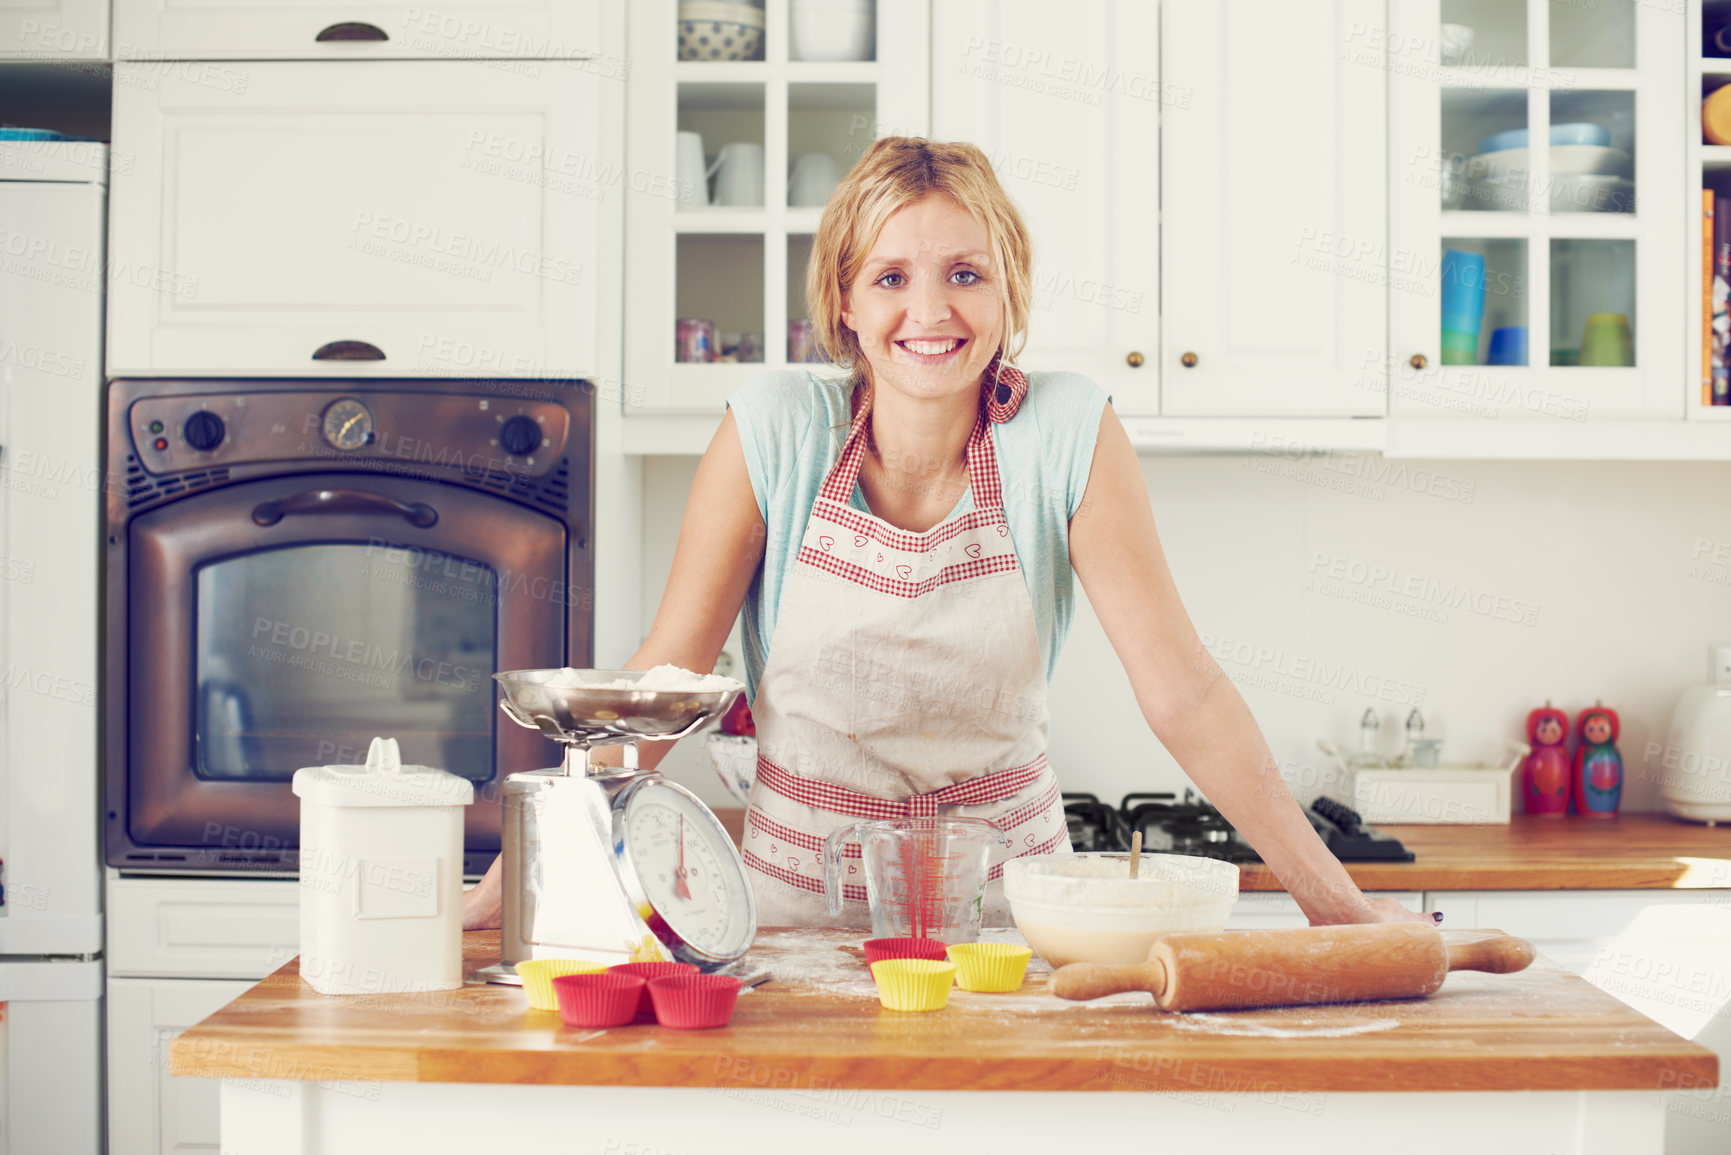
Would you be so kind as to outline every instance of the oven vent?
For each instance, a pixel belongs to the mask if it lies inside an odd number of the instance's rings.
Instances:
[[[473,480],[480,485],[521,503],[545,508],[563,514],[569,508],[569,459],[561,458],[557,469],[541,478],[492,470],[482,474],[472,475]]]
[[[158,500],[226,482],[229,476],[227,468],[204,469],[169,475],[157,479],[143,471],[134,454],[127,454],[126,491],[128,508],[132,508]]]

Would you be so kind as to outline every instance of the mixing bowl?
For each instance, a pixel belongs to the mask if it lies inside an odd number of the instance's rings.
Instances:
[[[1015,922],[1030,946],[1054,967],[1074,962],[1129,964],[1145,962],[1151,944],[1161,935],[1178,931],[1222,931],[1238,893],[1239,868],[1232,863],[1184,855],[1142,854],[1137,879],[1128,877],[1129,855],[1120,852],[1019,857],[1004,863],[1003,888]]]

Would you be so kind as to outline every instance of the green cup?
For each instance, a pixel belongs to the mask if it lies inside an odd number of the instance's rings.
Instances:
[[[1634,365],[1632,336],[1626,315],[1613,313],[1590,314],[1585,323],[1580,353],[1580,365],[1585,366],[1610,366],[1625,367]]]
[[[1476,365],[1479,339],[1477,334],[1444,329],[1441,333],[1441,360],[1444,365]]]

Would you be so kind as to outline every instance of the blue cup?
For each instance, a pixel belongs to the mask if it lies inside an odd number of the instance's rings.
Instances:
[[[1485,292],[1485,261],[1483,255],[1452,249],[1444,249],[1441,266],[1441,314],[1442,328],[1455,332],[1477,334],[1482,320]]]
[[[1490,336],[1486,365],[1527,365],[1527,331],[1525,327],[1503,327],[1493,330]]]

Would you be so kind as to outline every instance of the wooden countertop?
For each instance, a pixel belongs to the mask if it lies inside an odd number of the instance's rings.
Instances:
[[[1609,821],[1572,816],[1549,820],[1516,814],[1509,825],[1463,826],[1400,825],[1378,827],[1401,841],[1417,858],[1411,863],[1347,863],[1347,871],[1361,889],[1408,891],[1594,889],[1678,889],[1731,888],[1731,823],[1714,827],[1677,820],[1662,814],[1625,814]],[[1278,891],[1284,889],[1268,868],[1256,863],[1242,868],[1241,891]],[[736,841],[741,837],[744,810],[716,811]]]
[[[520,988],[480,985],[421,995],[323,997],[300,980],[295,959],[172,1043],[169,1071],[182,1076],[301,1080],[676,1086],[782,1090],[849,1088],[1237,1092],[1299,1096],[1332,1091],[1612,1090],[1716,1085],[1718,1059],[1546,960],[1515,976],[1457,972],[1429,999],[1218,1014],[1162,1014],[1145,994],[1120,995],[1092,1003],[1064,1003],[1045,992],[1050,971],[1036,958],[1023,991],[1000,996],[956,991],[943,1012],[905,1014],[881,1010],[852,932],[772,929],[762,932],[743,969],[770,972],[773,981],[741,995],[732,1024],[716,1031],[681,1031],[646,1025],[589,1032],[564,1028],[555,1014],[530,1012]],[[498,960],[496,931],[465,935],[467,971]]]
[[[1731,824],[1713,827],[1677,820],[1661,814],[1627,814],[1608,820],[1571,817],[1548,819],[1516,815],[1509,825],[1461,826],[1393,825],[1378,827],[1401,841],[1416,857],[1412,863],[1347,863],[1348,872],[1361,889],[1418,891],[1590,889],[1678,889],[1731,888]],[[1259,864],[1242,868],[1241,890],[1283,890],[1269,869]]]

